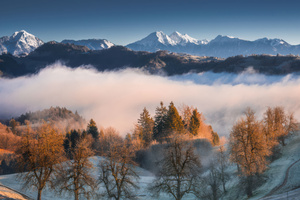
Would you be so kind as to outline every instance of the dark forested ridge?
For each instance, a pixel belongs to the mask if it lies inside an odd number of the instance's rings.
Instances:
[[[193,56],[185,54],[170,53],[166,51],[158,51],[154,53],[139,51],[134,51],[122,46],[116,46],[103,50],[90,50],[88,47],[71,44],[65,44],[54,42],[48,42],[35,50],[25,57],[16,57],[10,54],[6,54],[0,55],[0,75],[7,77],[14,77],[29,74],[33,74],[44,68],[48,65],[57,61],[61,61],[70,67],[75,68],[84,65],[92,65],[99,71],[120,69],[128,67],[135,68],[140,68],[148,71],[153,74],[158,73],[164,73],[168,75],[182,74],[190,72],[203,72],[207,71],[220,72],[238,73],[243,71],[250,66],[259,73],[270,74],[286,74],[300,71],[300,57],[291,55],[285,56],[278,55],[276,56],[266,55],[236,56],[224,59],[213,57],[205,57]]]

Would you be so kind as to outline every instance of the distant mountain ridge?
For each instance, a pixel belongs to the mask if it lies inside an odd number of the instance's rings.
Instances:
[[[99,71],[109,71],[127,68],[137,68],[145,70],[152,74],[178,75],[192,72],[197,73],[210,71],[218,73],[220,72],[241,73],[251,66],[257,73],[269,74],[273,75],[277,74],[300,73],[300,57],[292,55],[284,56],[277,55],[277,56],[268,55],[236,56],[225,59],[215,57],[195,56],[184,54],[172,53],[165,51],[150,52],[142,51],[134,51],[128,48],[121,46],[114,46],[108,49],[94,51],[84,46],[70,44],[66,44],[54,42],[48,42],[38,48],[25,57],[17,57],[10,55],[0,55],[0,76],[7,77],[14,77],[29,74],[34,74],[53,63],[60,61],[66,66],[74,68],[82,66],[92,66]]]
[[[89,48],[91,50],[101,50],[110,48],[115,45],[109,41],[105,39],[88,39],[84,40],[64,40],[60,43],[68,44],[67,43],[78,45],[85,46]]]
[[[5,53],[10,53],[16,56],[25,55],[27,55],[38,47],[44,44],[44,42],[35,36],[23,30],[20,31],[16,32],[12,35],[9,37],[10,36],[5,36],[0,38],[0,54]]]
[[[200,56],[210,56],[224,58],[239,55],[266,54],[277,55],[277,54],[288,55],[288,54],[299,55],[300,53],[300,45],[291,45],[285,41],[281,39],[270,39],[266,38],[258,39],[254,41],[243,40],[238,38],[227,36],[218,35],[216,38],[210,41],[204,40],[198,40],[187,35],[180,34],[179,32],[175,32],[170,35],[167,35],[161,31],[157,31],[150,34],[146,37],[136,42],[127,45],[127,47],[133,50],[138,51],[145,51],[154,52],[160,50],[166,50],[172,52],[181,53],[185,53]]]

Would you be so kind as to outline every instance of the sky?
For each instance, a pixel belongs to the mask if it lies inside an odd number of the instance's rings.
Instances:
[[[103,39],[107,39],[115,44],[124,45],[134,42],[145,37],[152,32],[157,31],[162,31],[169,35],[176,30],[181,33],[185,33],[197,39],[206,39],[210,40],[214,38],[218,35],[228,35],[241,38],[242,39],[253,40],[264,37],[273,38],[281,38],[292,44],[300,44],[300,13],[299,11],[300,1],[292,0],[198,0],[99,0],[1,0],[0,13],[1,17],[0,24],[0,36],[11,36],[15,31],[24,30],[35,35],[46,42],[51,40],[60,41],[64,39],[88,39],[92,38]]]

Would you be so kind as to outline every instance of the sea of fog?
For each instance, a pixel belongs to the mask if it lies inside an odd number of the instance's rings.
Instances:
[[[146,107],[154,117],[156,108],[162,100],[167,106],[172,100],[177,108],[184,104],[196,107],[205,117],[207,122],[221,135],[229,135],[231,127],[248,106],[253,107],[259,119],[268,106],[284,106],[287,112],[294,112],[298,121],[300,121],[300,75],[290,74],[282,76],[269,76],[256,73],[253,69],[249,68],[240,74],[218,73],[207,72],[198,74],[194,73],[169,77],[156,75],[151,75],[140,70],[132,69],[126,69],[110,72],[98,72],[90,66],[86,66],[75,69],[71,69],[58,62],[44,69],[36,75],[20,77],[11,79],[0,78],[0,118],[10,118],[26,112],[49,108],[53,106],[61,106],[78,112],[88,120],[93,117],[99,127],[114,127],[123,135],[131,131],[144,107]]]

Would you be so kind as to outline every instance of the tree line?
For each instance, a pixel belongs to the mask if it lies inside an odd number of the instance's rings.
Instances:
[[[155,179],[147,189],[157,199],[161,193],[166,193],[174,199],[181,199],[188,195],[201,199],[218,199],[228,192],[227,183],[231,176],[228,172],[228,167],[234,162],[237,167],[237,174],[245,187],[245,192],[249,197],[253,195],[253,191],[258,184],[261,175],[266,169],[269,163],[280,156],[281,148],[288,144],[287,139],[297,128],[296,121],[293,114],[287,114],[282,107],[267,108],[263,116],[263,120],[257,120],[255,113],[251,108],[246,109],[243,116],[233,125],[230,135],[228,145],[215,146],[213,154],[208,163],[203,163],[195,145],[195,138],[204,133],[209,135],[209,140],[214,146],[220,143],[213,143],[215,133],[210,126],[205,124],[202,114],[196,109],[185,105],[179,112],[172,102],[167,109],[161,102],[157,109],[153,120],[146,108],[144,108],[132,133],[122,138],[115,129],[111,127],[99,130],[94,120],[90,120],[86,129],[71,130],[64,134],[51,123],[44,122],[39,128],[32,128],[30,123],[26,120],[26,127],[20,135],[20,142],[15,151],[18,156],[17,160],[19,171],[23,172],[19,177],[23,182],[25,187],[34,186],[38,192],[37,199],[41,199],[44,188],[49,187],[58,194],[72,194],[76,200],[81,198],[130,199],[136,199],[139,188],[139,176],[135,167],[139,165],[136,161],[137,152],[143,149],[157,147],[161,144],[161,157],[156,161]],[[90,158],[96,155],[99,156],[97,162]]]

